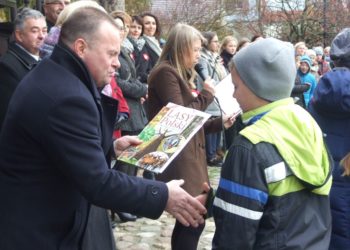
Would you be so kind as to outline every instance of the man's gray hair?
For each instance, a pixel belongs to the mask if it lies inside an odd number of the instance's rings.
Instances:
[[[40,12],[36,10],[29,8],[25,7],[27,8],[23,8],[17,15],[14,23],[15,25],[15,29],[23,30],[25,21],[29,18],[36,19],[40,19],[45,18],[43,14]]]

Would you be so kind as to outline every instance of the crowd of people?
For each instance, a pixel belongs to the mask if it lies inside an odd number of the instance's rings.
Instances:
[[[349,162],[350,156],[350,50],[347,45],[350,41],[350,29],[345,29],[335,37],[330,47],[316,46],[309,50],[304,42],[292,43],[256,35],[250,39],[227,36],[220,41],[218,34],[212,31],[199,31],[190,25],[179,23],[173,26],[164,41],[159,18],[149,11],[132,17],[122,10],[109,13],[94,1],[44,0],[43,13],[26,7],[18,13],[14,25],[14,40],[0,60],[0,195],[2,202],[0,209],[0,249],[116,249],[111,227],[110,215],[117,214],[122,221],[134,221],[139,216],[155,219],[165,210],[176,218],[171,241],[172,249],[196,249],[205,224],[205,217],[213,216],[216,228],[212,245],[212,249],[350,249],[350,221],[348,217],[350,198]],[[212,115],[164,172],[157,175],[143,170],[143,179],[139,177],[137,168],[115,160],[124,148],[142,143],[137,136],[152,118],[169,102],[205,112]],[[244,112],[237,117],[223,113],[215,94],[215,86],[229,75],[235,88],[234,95]],[[221,167],[220,183],[215,194],[210,186],[208,171],[210,166]]]

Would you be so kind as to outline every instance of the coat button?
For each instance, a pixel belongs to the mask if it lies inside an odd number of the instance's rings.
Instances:
[[[157,195],[159,193],[159,189],[160,188],[156,187],[153,186],[151,190],[151,192],[153,195]]]

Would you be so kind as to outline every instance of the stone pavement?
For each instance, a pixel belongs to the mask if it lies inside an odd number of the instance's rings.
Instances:
[[[138,219],[136,222],[118,223],[113,231],[115,237],[118,250],[126,250],[124,249],[133,250],[163,250],[172,249],[170,244],[172,231],[175,221],[175,219],[165,211],[158,220],[154,220],[143,218]],[[211,249],[211,243],[215,229],[214,220],[211,218],[206,221],[206,225],[200,239],[198,249],[203,250]],[[215,167],[208,167],[211,185],[215,188],[217,187],[221,168]]]

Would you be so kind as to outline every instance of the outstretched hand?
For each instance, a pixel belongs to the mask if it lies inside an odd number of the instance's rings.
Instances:
[[[190,195],[184,190],[180,186],[184,184],[184,180],[174,180],[167,183],[169,194],[168,201],[165,210],[171,214],[182,224],[186,226],[198,227],[198,225],[204,223],[203,215],[206,214],[206,208],[202,205],[200,201]]]

